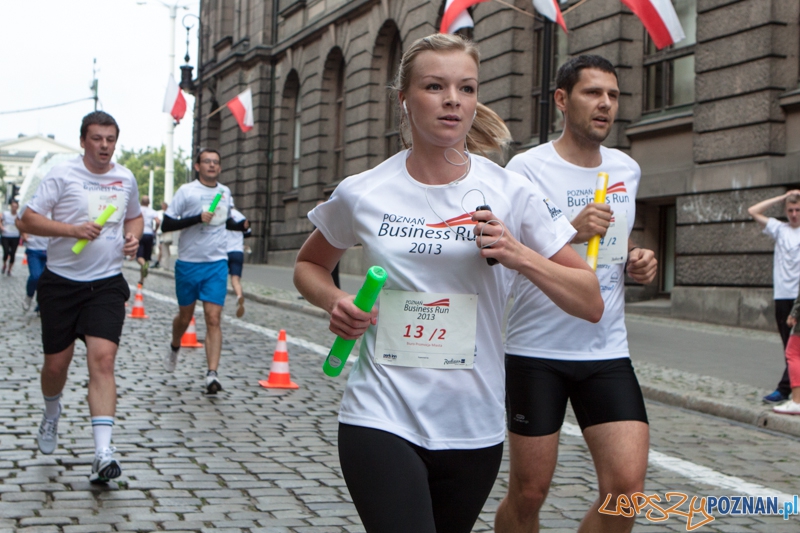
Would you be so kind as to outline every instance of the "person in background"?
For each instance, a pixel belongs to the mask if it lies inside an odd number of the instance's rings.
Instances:
[[[16,199],[12,199],[9,206],[9,210],[3,212],[0,221],[0,230],[3,253],[3,260],[2,273],[11,276],[12,270],[15,260],[16,251],[20,241],[20,233],[16,225],[17,215],[19,204]]]

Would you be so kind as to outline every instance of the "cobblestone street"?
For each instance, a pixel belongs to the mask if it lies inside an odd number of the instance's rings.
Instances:
[[[167,375],[161,366],[175,304],[172,279],[151,275],[146,281],[145,304],[149,320],[127,320],[117,360],[118,407],[113,439],[124,472],[117,482],[99,488],[88,483],[93,446],[86,394],[87,374],[83,346],[79,342],[63,399],[64,411],[59,427],[59,447],[51,457],[39,454],[34,438],[43,411],[38,372],[42,362],[39,319],[21,310],[26,272],[19,266],[13,277],[0,279],[0,306],[4,326],[0,334],[6,355],[0,379],[0,532],[19,531],[65,533],[116,531],[267,532],[363,532],[341,476],[336,449],[337,409],[346,376],[329,380],[319,369],[332,337],[323,318],[247,301],[247,312],[240,322],[227,316],[223,324],[223,347],[220,377],[224,390],[215,398],[202,395],[206,358],[203,349],[182,349],[176,373]],[[800,492],[800,442],[795,438],[664,405],[648,402],[652,452],[646,494],[675,491],[697,496],[769,493],[790,496]],[[562,435],[559,465],[542,518],[544,531],[575,531],[584,512],[597,495],[591,459],[571,415]],[[715,521],[700,528],[705,532],[796,532],[800,527],[800,516],[717,516]],[[294,391],[266,390],[257,384],[268,375],[278,329],[287,329],[292,378],[301,388]],[[506,460],[475,531],[491,531],[496,506],[505,493],[508,465]],[[686,519],[673,516],[663,523],[650,523],[641,513],[635,531],[686,531]],[[204,338],[202,313],[197,314],[198,337]],[[225,314],[231,316],[235,308],[231,298]],[[682,459],[683,470],[668,466]]]

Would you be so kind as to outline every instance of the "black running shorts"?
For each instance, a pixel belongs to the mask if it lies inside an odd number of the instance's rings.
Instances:
[[[143,234],[139,241],[139,246],[136,257],[139,258],[143,258],[149,262],[152,258],[152,253],[154,242],[154,234]]]
[[[648,423],[642,392],[629,358],[623,358],[595,361],[566,361],[526,357],[506,354],[506,406],[507,426],[510,432],[524,436],[544,436],[558,432],[563,423],[568,399],[571,403],[578,422],[582,430],[590,426],[609,422],[633,420]]]
[[[40,307],[44,354],[53,354],[63,351],[79,338],[85,342],[85,336],[91,336],[106,339],[119,344],[125,316],[125,303],[130,296],[130,290],[127,283],[121,274],[108,278],[86,282],[80,282],[67,279],[45,269],[39,281],[37,292],[37,302]]]

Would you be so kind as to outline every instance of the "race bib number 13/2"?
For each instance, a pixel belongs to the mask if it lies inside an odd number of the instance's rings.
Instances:
[[[116,210],[107,221],[107,224],[112,224],[121,221],[123,217],[123,203],[125,198],[125,194],[121,192],[113,192],[89,191],[88,196],[88,216],[91,221],[95,221],[106,208],[110,205],[115,205]]]
[[[444,369],[469,369],[473,368],[476,334],[477,308],[478,295],[430,293],[389,290],[382,290],[380,300],[380,311],[374,357],[376,364],[399,366]]]

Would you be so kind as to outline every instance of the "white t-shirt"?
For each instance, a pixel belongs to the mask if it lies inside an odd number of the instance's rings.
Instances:
[[[2,232],[2,237],[20,237],[20,233],[16,226],[16,216],[12,215],[10,211],[3,211],[2,214],[2,222],[4,229]]]
[[[46,252],[49,241],[49,237],[44,237],[31,234],[27,234],[27,239],[25,243],[26,250]],[[27,207],[27,204],[20,208],[17,214],[17,218],[21,219]],[[51,218],[48,214],[47,218]]]
[[[214,198],[218,193],[222,193],[222,197],[215,210],[213,220],[208,224],[199,223],[181,230],[179,241],[179,251],[178,256],[181,261],[198,263],[203,262],[213,262],[221,260],[227,260],[227,237],[225,224],[230,212],[234,207],[231,193],[228,187],[219,183],[214,187],[205,186],[198,179],[181,186],[175,195],[167,210],[166,215],[174,219],[200,215],[202,211],[207,211]]]
[[[227,230],[227,252],[244,252],[244,233],[240,231]],[[235,208],[231,210],[230,217],[237,223],[247,218]]]
[[[782,222],[774,218],[769,218],[763,232],[775,240],[773,273],[774,299],[793,299],[797,298],[800,281],[800,228],[793,228],[786,222]]]
[[[513,273],[500,265],[489,266],[474,242],[473,225],[461,205],[470,211],[486,202],[512,235],[545,257],[551,257],[573,238],[575,231],[559,213],[554,219],[536,188],[519,175],[509,172],[480,156],[471,155],[472,169],[466,178],[447,186],[426,186],[413,179],[406,170],[407,151],[402,151],[373,169],[343,180],[329,199],[309,213],[309,218],[330,244],[343,250],[361,242],[366,265],[379,265],[388,271],[387,289],[433,293],[478,295],[476,354],[473,368],[449,370],[377,365],[373,360],[377,329],[371,326],[363,337],[360,356],[351,371],[339,413],[340,422],[387,431],[428,449],[473,449],[495,445],[504,440],[504,355],[502,350],[501,323]],[[452,230],[443,225],[447,220]]]
[[[606,311],[596,324],[571,316],[556,306],[544,293],[522,276],[517,276],[514,286],[515,301],[508,319],[506,342],[506,353],[517,355],[562,360],[599,360],[629,357],[624,311],[624,263],[599,264],[596,270]],[[601,146],[602,165],[595,168],[586,168],[573,165],[560,157],[551,142],[513,157],[506,167],[527,177],[563,210],[568,220],[573,220],[586,205],[593,202],[598,172],[607,172],[609,176],[609,190],[606,201],[611,207],[615,219],[625,217],[627,224],[623,251],[627,252],[627,238],[632,230],[635,216],[635,200],[641,174],[638,164],[623,152]]]
[[[89,281],[107,278],[121,273],[124,243],[124,221],[136,218],[141,214],[138,198],[138,187],[133,173],[117,163],[105,174],[94,174],[84,166],[82,155],[49,170],[26,207],[45,217],[50,213],[55,221],[76,225],[95,220],[97,211],[110,202],[117,206],[117,210],[104,226],[99,237],[88,243],[82,252],[76,255],[71,250],[78,239],[70,237],[51,237],[47,250],[48,257],[47,268],[56,274],[74,281]]]
[[[141,206],[141,209],[144,221],[144,229],[143,234],[150,235],[154,235],[154,219],[158,217],[157,212],[148,206]]]

